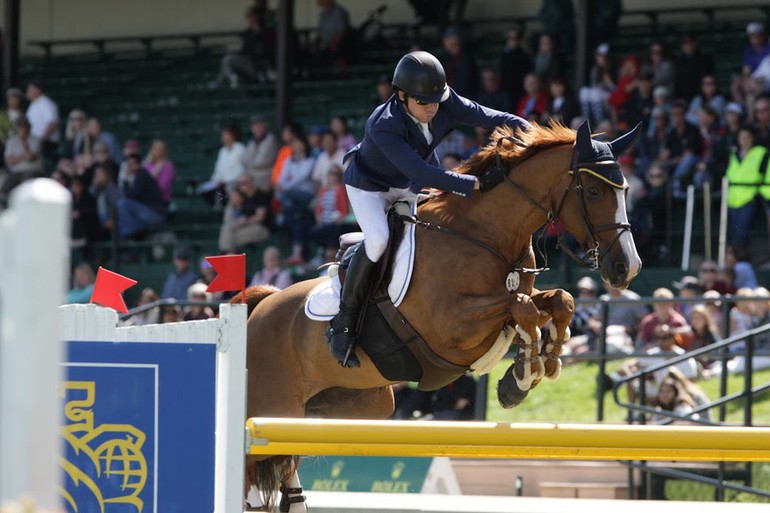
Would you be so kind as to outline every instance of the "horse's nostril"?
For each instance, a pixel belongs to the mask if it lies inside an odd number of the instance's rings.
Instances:
[[[621,262],[617,262],[616,264],[615,262],[615,272],[617,276],[625,276],[628,272],[628,267],[625,263]]]

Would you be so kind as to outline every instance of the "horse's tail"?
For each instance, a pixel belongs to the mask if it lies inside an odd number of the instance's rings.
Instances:
[[[276,287],[269,285],[260,285],[248,288],[244,291],[237,294],[230,300],[230,303],[241,303],[242,301],[241,297],[245,296],[244,301],[247,305],[247,316],[250,316],[255,307],[264,299],[268,296],[280,290]]]
[[[263,504],[267,511],[271,511],[275,503],[276,493],[291,477],[297,470],[299,466],[299,457],[295,456],[272,456],[266,459],[255,461],[252,467],[248,470],[248,474],[253,473],[250,477],[252,478],[253,482],[261,493],[261,499]]]

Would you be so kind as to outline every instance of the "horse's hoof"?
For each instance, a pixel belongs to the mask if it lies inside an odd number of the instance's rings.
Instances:
[[[498,381],[497,388],[498,401],[503,408],[509,409],[519,405],[527,396],[530,390],[521,390],[513,376],[512,370],[513,364],[505,373],[503,377]]]

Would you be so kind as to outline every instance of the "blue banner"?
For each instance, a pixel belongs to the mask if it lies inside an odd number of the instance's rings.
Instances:
[[[61,432],[65,444],[63,500],[67,512],[74,513],[181,513],[213,511],[214,487],[216,344],[109,342],[69,342],[66,379],[62,386],[63,418]]]

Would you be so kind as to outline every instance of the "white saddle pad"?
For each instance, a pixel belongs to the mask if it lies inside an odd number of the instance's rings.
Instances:
[[[415,225],[411,223],[405,223],[405,231],[404,236],[397,250],[391,280],[388,286],[388,294],[394,305],[398,307],[405,297],[411,279],[414,266],[415,244]],[[332,266],[329,270],[329,279],[325,280],[312,289],[305,303],[305,313],[309,319],[321,321],[328,321],[338,313],[339,309],[341,285],[337,273],[337,266]],[[411,215],[416,215],[416,202],[413,203]],[[398,207],[408,208],[406,203],[397,203]],[[407,214],[406,210],[400,213]]]

